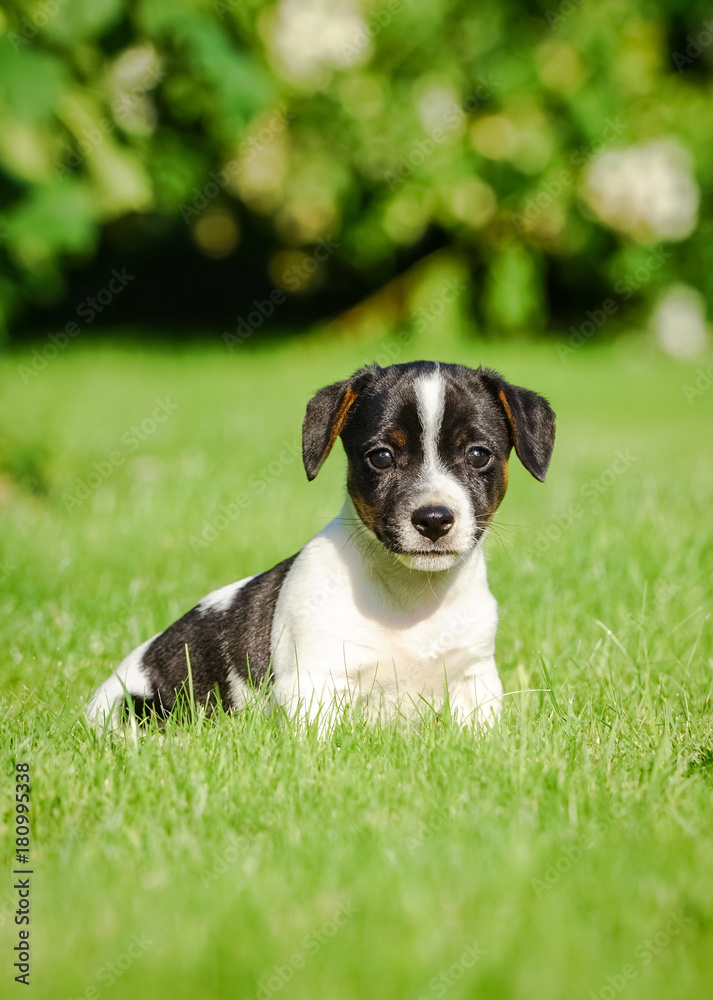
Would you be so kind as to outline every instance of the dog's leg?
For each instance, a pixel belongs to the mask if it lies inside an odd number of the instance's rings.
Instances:
[[[288,681],[276,681],[273,691],[273,700],[285,714],[299,726],[316,726],[321,737],[328,735],[344,710],[352,702],[348,692],[339,688],[331,678],[312,678],[309,674],[299,673]]]
[[[503,689],[494,660],[492,658],[469,668],[464,677],[451,686],[448,692],[452,717],[462,725],[471,724],[493,726],[501,715]]]

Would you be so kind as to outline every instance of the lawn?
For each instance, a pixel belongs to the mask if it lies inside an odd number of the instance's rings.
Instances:
[[[516,344],[424,345],[421,354],[500,368],[510,379],[548,394],[558,414],[558,440],[548,482],[539,485],[513,460],[510,488],[488,547],[491,588],[501,604],[497,656],[507,695],[503,723],[487,737],[426,717],[418,728],[372,727],[347,719],[328,741],[255,712],[197,720],[168,733],[105,745],[83,726],[83,709],[93,688],[130,649],[174,620],[210,590],[271,565],[299,549],[341,506],[343,456],[336,451],[314,484],[308,484],[299,460],[299,427],[309,394],[387,349],[408,361],[409,348],[311,338],[270,346],[176,348],[69,345],[37,375],[20,374],[32,352],[5,356],[0,366],[0,672],[5,783],[1,819],[4,868],[0,908],[3,995],[26,995],[12,982],[17,890],[12,889],[14,761],[31,764],[32,997],[119,998],[437,998],[701,1000],[713,981],[713,639],[710,624],[713,390],[685,395],[697,367],[670,361],[639,340],[578,351],[563,362],[554,347]]]

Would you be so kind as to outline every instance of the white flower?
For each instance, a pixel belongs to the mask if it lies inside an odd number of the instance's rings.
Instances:
[[[355,0],[282,0],[277,9],[271,44],[282,65],[294,80],[310,83],[318,79],[323,70],[351,66],[364,60],[370,55],[371,43],[369,32]]]
[[[150,95],[164,77],[160,59],[154,47],[148,43],[124,50],[114,61],[110,67],[107,76],[114,117],[124,130],[138,134],[148,135],[154,130],[157,120],[157,114]]]
[[[583,193],[586,201],[604,223],[632,236],[641,243],[651,243],[663,240],[684,240],[697,225],[699,190],[693,175],[690,153],[675,140],[660,140],[645,144],[599,154],[590,166]]]
[[[456,91],[449,84],[435,84],[423,92],[417,102],[419,116],[424,130],[430,134],[437,129],[448,131],[463,123],[465,115],[458,103]]]
[[[655,335],[659,346],[668,354],[676,358],[687,359],[695,358],[703,353],[708,343],[708,335],[705,323],[705,303],[701,294],[692,287],[680,284],[668,289],[654,311],[652,322]]]

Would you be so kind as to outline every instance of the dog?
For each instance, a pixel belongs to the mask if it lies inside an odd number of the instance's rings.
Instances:
[[[340,436],[347,456],[347,495],[342,512],[296,554],[267,571],[213,591],[174,624],[133,651],[95,693],[87,710],[90,719],[104,728],[118,728],[133,704],[135,718],[166,717],[181,691],[189,691],[196,703],[210,709],[217,696],[227,711],[244,707],[256,685],[266,685],[273,701],[298,718],[323,722],[348,705],[376,712],[381,718],[447,710],[458,723],[492,724],[501,713],[503,692],[494,657],[498,607],[488,588],[482,541],[508,487],[508,462],[512,447],[527,471],[543,482],[555,447],[555,414],[544,396],[511,384],[494,371],[446,363],[419,361],[380,368],[376,363],[318,391],[308,404],[303,424],[303,459],[308,481],[313,481]]]

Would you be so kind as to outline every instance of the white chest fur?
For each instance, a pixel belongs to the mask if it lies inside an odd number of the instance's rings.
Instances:
[[[502,689],[493,657],[498,605],[488,590],[484,557],[479,545],[454,567],[436,574],[408,569],[366,532],[354,533],[348,505],[340,518],[335,519],[300,552],[282,587],[271,630],[276,699],[290,709],[314,717],[335,705],[360,702],[388,715],[398,711],[410,716],[442,707],[447,695],[452,713],[460,720],[490,721],[499,714]]]

